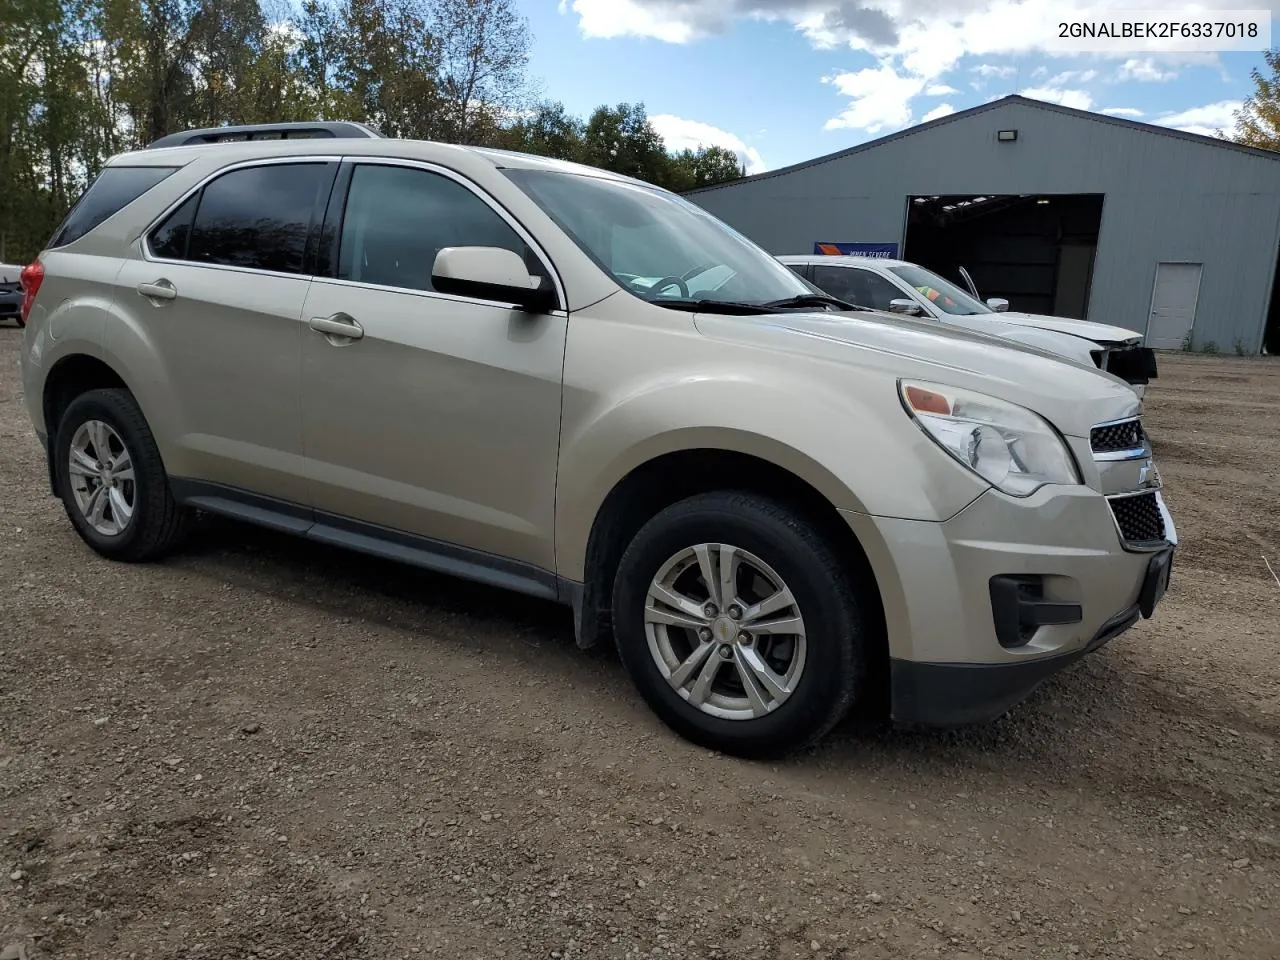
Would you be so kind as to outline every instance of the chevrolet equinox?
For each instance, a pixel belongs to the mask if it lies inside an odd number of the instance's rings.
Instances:
[[[1176,538],[1132,388],[1118,378],[1024,346],[919,320],[851,311],[691,202],[636,180],[571,163],[487,149],[382,138],[360,125],[335,123],[187,132],[111,159],[22,278],[24,400],[47,454],[49,481],[80,537],[101,556],[128,562],[158,558],[177,544],[191,513],[206,511],[570,605],[578,644],[612,641],[642,698],[671,729],[703,746],[749,757],[782,753],[816,741],[849,712],[879,712],[902,724],[949,725],[989,720],[1009,710],[1050,674],[1149,617],[1166,590]]]

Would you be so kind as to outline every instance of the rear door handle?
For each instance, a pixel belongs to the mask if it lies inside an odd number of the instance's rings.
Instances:
[[[310,320],[309,325],[312,329],[331,338],[335,337],[347,340],[358,340],[364,336],[363,328],[356,320],[347,314],[339,312],[329,317],[317,317]]]
[[[166,301],[176,300],[178,294],[175,286],[168,279],[162,278],[150,283],[139,283],[136,290],[142,296],[153,301],[161,300]]]

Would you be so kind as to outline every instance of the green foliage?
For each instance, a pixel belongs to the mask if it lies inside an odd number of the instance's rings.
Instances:
[[[1274,48],[1263,54],[1269,76],[1256,68],[1250,73],[1255,90],[1243,102],[1240,109],[1235,112],[1235,129],[1231,137],[1234,141],[1247,145],[1270,150],[1280,150],[1280,51]]]
[[[367,123],[385,135],[500,147],[591,164],[679,191],[745,175],[735,154],[718,146],[670,154],[639,103],[599,107],[586,120],[570,115],[561,103],[532,101],[526,75],[531,38],[514,0],[5,0],[0,5],[0,262],[26,263],[48,239],[60,219],[109,157],[181,129],[242,123],[349,118]]]

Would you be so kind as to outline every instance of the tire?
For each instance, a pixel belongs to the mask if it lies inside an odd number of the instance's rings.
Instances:
[[[54,461],[57,489],[71,522],[82,539],[99,554],[118,561],[142,562],[159,558],[174,548],[184,533],[189,512],[175,503],[156,442],[143,414],[127,389],[110,388],[87,391],[71,402],[59,422],[54,445]],[[93,443],[94,434],[107,437],[106,445],[123,478],[128,468],[118,455],[126,452],[132,469],[132,479],[115,478],[117,487],[103,498],[107,504],[100,525],[95,525],[81,500],[93,498],[87,491],[104,486],[101,475],[96,478],[83,476],[98,452]],[[129,515],[111,513],[118,502],[112,495],[117,491],[131,511]],[[73,474],[71,459],[73,441],[82,455],[80,468]],[[113,521],[121,528],[114,532],[102,529]],[[100,433],[94,424],[104,424],[110,433]]]
[[[775,757],[807,747],[821,738],[850,711],[869,674],[872,605],[859,599],[873,586],[859,579],[813,523],[782,503],[748,493],[718,492],[693,496],[660,512],[639,531],[620,559],[613,592],[614,631],[623,664],[642,697],[668,727],[695,744],[746,759]],[[687,555],[697,545],[728,545],[737,551],[739,568],[758,568],[759,578],[740,573],[734,591],[741,599],[739,615],[767,596],[781,597],[778,579],[796,601],[756,619],[759,625],[798,614],[803,633],[790,638],[755,634],[756,626],[747,627],[726,642],[729,630],[747,619],[726,620],[725,609],[699,637],[690,627],[645,622],[677,611],[667,603],[649,599],[654,581],[696,604],[706,591],[702,562]],[[668,677],[682,679],[708,645],[712,648],[701,663],[715,678],[700,691],[686,682],[681,693]],[[748,694],[745,676],[762,676],[750,665],[771,656],[772,680],[791,680],[773,687],[756,683],[756,700]],[[718,668],[710,665],[718,655],[723,662]]]

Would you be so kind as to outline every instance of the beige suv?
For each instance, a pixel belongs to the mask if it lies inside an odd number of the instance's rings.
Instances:
[[[597,169],[491,150],[379,138],[350,124],[195,134],[112,159],[25,276],[23,379],[30,418],[47,448],[50,481],[80,536],[101,555],[130,562],[157,558],[175,545],[192,510],[207,511],[571,605],[580,645],[612,637],[640,693],[667,725],[697,743],[741,755],[773,755],[815,741],[849,712],[886,710],[898,722],[948,726],[1000,715],[1050,674],[1152,614],[1167,585],[1175,538],[1133,392],[1122,380],[1005,341],[903,318],[851,312],[701,209],[669,192]]]

